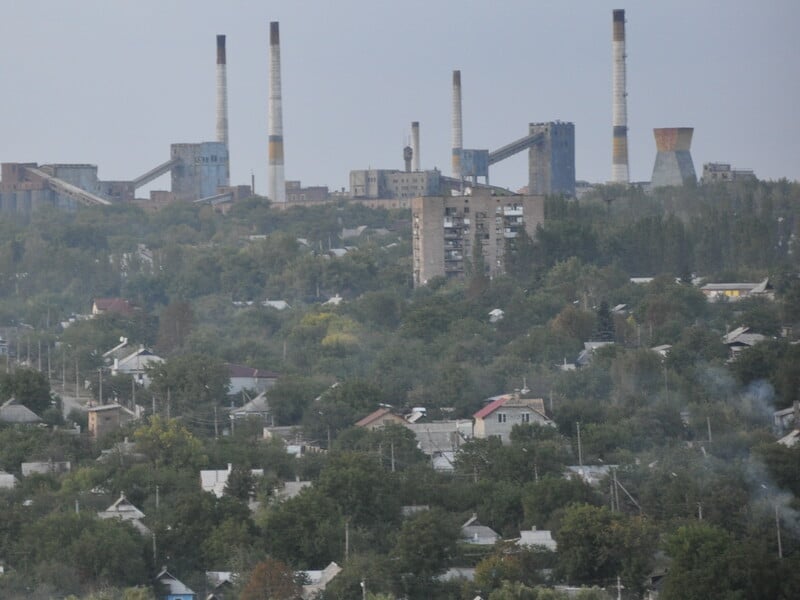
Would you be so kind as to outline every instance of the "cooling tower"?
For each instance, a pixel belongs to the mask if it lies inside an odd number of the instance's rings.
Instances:
[[[625,11],[621,9],[613,10],[612,23],[612,56],[613,60],[612,83],[612,128],[613,132],[612,149],[612,183],[629,183],[629,177],[627,127],[627,111],[625,33]]]
[[[268,143],[268,196],[273,203],[286,203],[282,117],[282,107],[279,34],[279,22],[270,22],[270,69],[269,92]]]
[[[680,127],[678,128],[657,128],[653,130],[657,148],[657,153],[651,183],[652,188],[667,186],[682,186],[688,179],[696,183],[696,175],[690,152],[693,131],[692,127]]]

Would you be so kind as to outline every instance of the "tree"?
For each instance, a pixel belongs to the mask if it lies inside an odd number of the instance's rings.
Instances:
[[[50,385],[45,375],[33,369],[19,368],[11,372],[0,373],[0,399],[4,401],[12,397],[35,413],[40,415],[51,406]]]
[[[174,356],[163,362],[149,365],[147,371],[152,382],[150,390],[157,397],[158,405],[163,409],[169,399],[171,415],[184,415],[197,422],[205,421],[207,430],[213,429],[213,406],[219,406],[225,403],[230,380],[228,370],[224,362],[214,357],[203,354],[189,354],[178,356]]]
[[[392,553],[398,560],[398,572],[411,575],[404,579],[412,590],[424,589],[426,585],[432,581],[434,577],[444,571],[454,555],[459,532],[458,526],[452,516],[437,507],[430,510],[422,511],[405,520],[397,536],[397,540]]]
[[[619,513],[613,513],[606,507],[595,507],[588,505],[572,505],[566,509],[561,525],[555,535],[558,546],[559,568],[569,581],[592,583],[599,582],[612,582],[620,575],[626,588],[640,592],[644,589],[645,577],[651,567],[657,539],[654,527],[642,517],[628,517]]]
[[[202,444],[176,419],[166,419],[158,415],[152,415],[148,422],[135,430],[133,437],[137,444],[137,449],[145,455],[157,469],[160,465],[166,465],[178,468],[188,468],[197,469],[206,461],[202,451]]]
[[[163,310],[159,318],[159,326],[156,347],[158,351],[167,354],[176,349],[181,347],[193,328],[195,319],[191,304],[186,301],[182,300],[170,303]]]
[[[255,480],[250,470],[239,465],[234,465],[230,472],[224,489],[224,493],[232,497],[246,502],[251,497],[255,490]]]
[[[285,563],[277,559],[267,558],[254,568],[240,596],[240,600],[293,600],[300,595],[301,586],[297,582],[293,570]]]
[[[596,311],[596,339],[600,341],[607,341],[612,342],[615,338],[615,330],[614,321],[607,300],[602,300]]]
[[[745,598],[746,583],[744,577],[746,573],[735,541],[729,533],[715,526],[705,523],[697,523],[681,527],[668,538],[666,546],[667,553],[672,559],[661,596],[666,600],[710,600],[728,598]]]

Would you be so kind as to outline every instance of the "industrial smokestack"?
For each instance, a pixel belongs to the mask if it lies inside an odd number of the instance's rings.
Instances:
[[[412,156],[412,170],[416,172],[420,171],[420,149],[419,126],[418,120],[411,123],[412,136],[411,140]]]
[[[216,140],[225,144],[227,151],[229,142],[228,131],[227,88],[226,59],[226,39],[225,35],[217,35],[216,41],[217,45],[217,84],[216,91],[217,95],[216,112]]]
[[[627,108],[625,48],[625,9],[615,9],[612,15],[612,56],[613,60],[612,83],[613,100],[612,105],[612,121],[613,133],[612,156],[612,183],[629,183],[629,177],[627,127]]]
[[[269,187],[268,196],[275,203],[286,203],[282,116],[282,102],[280,64],[279,22],[270,22],[270,79],[269,84],[268,153],[269,157],[268,172]]]
[[[405,146],[403,150],[404,164],[405,172],[411,172],[412,164],[413,149],[409,146]]]
[[[463,146],[462,121],[461,79],[461,74],[460,70],[454,70],[452,81],[453,88],[452,93],[452,167],[453,177],[457,178],[461,178],[461,154]]]

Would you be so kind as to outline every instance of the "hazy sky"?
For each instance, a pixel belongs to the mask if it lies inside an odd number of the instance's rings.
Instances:
[[[266,192],[267,134],[268,22],[280,20],[286,178],[334,188],[347,187],[351,168],[402,168],[402,150],[414,119],[421,122],[421,166],[450,171],[451,71],[462,70],[464,147],[494,149],[526,134],[528,122],[559,120],[575,122],[577,177],[591,181],[608,181],[611,170],[611,9],[626,8],[630,169],[632,180],[649,180],[655,155],[653,127],[694,126],[692,153],[698,174],[704,162],[729,162],[735,167],[754,169],[758,177],[800,179],[800,9],[798,0],[691,0],[607,2],[603,0],[525,0],[489,2],[485,0],[289,0],[268,2],[237,0],[0,0],[0,162],[85,162],[99,165],[101,179],[132,179],[169,157],[169,143],[215,139],[215,34],[227,34],[231,167],[232,183],[248,183],[254,172],[257,192]],[[492,167],[490,182],[515,189],[527,184],[526,152]],[[168,176],[154,187],[169,188]]]

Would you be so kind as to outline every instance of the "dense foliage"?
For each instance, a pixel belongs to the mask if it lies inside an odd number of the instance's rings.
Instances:
[[[548,197],[545,223],[534,236],[509,245],[508,273],[489,281],[476,272],[463,281],[438,280],[412,290],[409,214],[344,204],[276,210],[257,197],[238,203],[225,216],[208,207],[174,205],[150,214],[131,207],[41,213],[0,223],[0,323],[13,355],[0,379],[1,398],[14,397],[41,414],[60,405],[50,395],[115,398],[153,413],[99,440],[68,433],[51,413],[50,428],[0,427],[0,467],[19,478],[14,490],[0,490],[0,560],[7,566],[0,587],[4,599],[99,594],[135,598],[163,564],[200,594],[207,589],[203,571],[234,571],[240,575],[230,594],[236,598],[291,597],[300,582],[290,573],[338,562],[344,570],[328,587],[324,598],[401,598],[560,598],[560,592],[541,587],[558,583],[615,588],[619,577],[624,597],[638,597],[663,574],[663,597],[789,598],[800,586],[800,538],[797,525],[800,449],[776,446],[771,413],[800,399],[799,282],[800,185],[779,181],[660,190],[653,195],[606,185],[579,201]],[[451,475],[435,472],[408,429],[396,425],[373,432],[352,425],[383,404],[402,412],[423,405],[429,418],[470,418],[486,398],[525,386],[543,400],[557,427],[519,426],[506,446],[493,439],[468,441],[459,449]],[[279,382],[268,393],[274,424],[288,426],[325,451],[290,457],[279,440],[262,440],[260,423],[229,423],[227,409],[241,405],[247,394],[228,396],[225,362],[280,372]],[[167,361],[149,371],[149,390],[103,372],[103,354],[122,338],[156,349]],[[459,526],[473,514],[508,540],[533,527],[552,530],[558,551],[526,550],[511,542],[478,549],[460,539]],[[776,298],[709,303],[692,281],[761,281],[769,276]],[[125,524],[93,517],[123,493],[146,514],[149,538]],[[88,313],[93,297],[126,297],[139,308],[131,315],[104,315],[61,326],[71,315]],[[742,325],[769,337],[731,361],[722,335]],[[562,476],[566,466],[580,463],[616,467],[596,488]],[[233,469],[223,496],[198,492],[200,468]],[[71,461],[70,473],[21,476],[22,461]],[[587,340],[612,342],[576,371],[557,368],[575,360]],[[472,583],[440,578],[451,565],[477,569]],[[276,490],[297,478],[313,484],[283,501]],[[102,452],[127,438],[136,443],[138,456]],[[367,224],[367,234],[343,240],[342,231]],[[285,300],[285,311],[261,304],[263,300]],[[488,312],[500,308],[504,318],[492,323]],[[666,358],[649,349],[670,344]],[[654,277],[644,285],[630,282],[638,276]],[[587,587],[584,598],[605,597]]]

